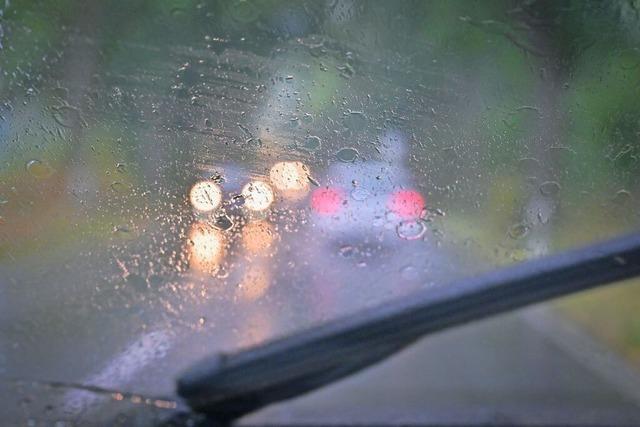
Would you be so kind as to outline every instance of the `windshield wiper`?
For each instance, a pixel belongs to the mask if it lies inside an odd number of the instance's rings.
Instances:
[[[180,377],[177,383],[178,394],[183,397],[193,410],[204,413],[218,421],[227,422],[274,402],[294,397],[332,382],[378,362],[426,335],[443,329],[553,298],[640,275],[640,232],[617,239],[527,262],[455,282],[447,286],[422,292],[258,346],[232,354],[218,354],[199,362]]]

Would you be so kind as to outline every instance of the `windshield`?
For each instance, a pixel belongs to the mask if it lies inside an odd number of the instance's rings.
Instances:
[[[636,3],[546,2],[365,2],[345,0],[294,2],[247,0],[216,2],[182,0],[144,1],[72,1],[6,2],[0,9],[0,369],[4,379],[2,411],[20,422],[110,419],[132,407],[146,414],[174,409],[174,381],[179,371],[212,352],[242,348],[405,295],[446,285],[456,279],[634,230],[640,224],[639,93],[638,11]],[[520,414],[543,413],[546,420],[572,420],[579,408],[593,407],[608,421],[636,412],[639,392],[632,384],[578,363],[580,343],[560,352],[558,345],[573,334],[618,352],[607,360],[632,378],[639,357],[635,291],[615,291],[599,297],[588,296],[437,337],[410,351],[387,372],[395,380],[352,378],[358,398],[316,397],[315,403],[265,411],[259,420],[316,419],[350,421],[365,408],[378,408],[369,422],[406,415],[410,419],[473,422],[475,414],[521,421]],[[118,395],[47,385],[46,381],[91,385],[163,399],[150,405]],[[377,388],[396,398],[383,405],[372,396]],[[602,354],[595,343],[584,354]],[[580,334],[565,319],[581,322]]]

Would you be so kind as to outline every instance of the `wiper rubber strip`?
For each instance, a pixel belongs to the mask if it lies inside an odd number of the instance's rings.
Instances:
[[[620,238],[525,262],[454,282],[448,285],[425,290],[391,302],[232,354],[217,354],[195,364],[177,380],[177,392],[195,411],[208,414],[212,419],[225,423],[272,403],[301,395],[351,374],[382,360],[427,334],[539,302],[640,275],[640,233],[634,233]]]

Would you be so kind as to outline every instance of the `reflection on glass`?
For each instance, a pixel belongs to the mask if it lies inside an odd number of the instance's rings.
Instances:
[[[220,205],[222,198],[222,193],[220,187],[212,181],[198,181],[191,189],[189,195],[191,205],[197,210],[203,212],[209,212],[215,209]]]
[[[265,253],[273,244],[276,236],[273,225],[264,220],[259,220],[248,223],[242,230],[242,243],[249,253],[254,254]]]
[[[270,179],[275,188],[280,191],[285,198],[296,200],[301,198],[308,192],[309,186],[309,171],[307,166],[301,162],[295,161],[278,162],[270,169]]]
[[[266,183],[262,181],[252,181],[243,187],[242,194],[245,200],[245,206],[249,209],[255,211],[262,211],[268,208],[274,200],[274,195],[270,186]]]
[[[220,231],[205,223],[197,222],[192,225],[189,234],[189,263],[190,267],[202,272],[211,272],[217,270],[220,262],[224,254],[224,237]]]

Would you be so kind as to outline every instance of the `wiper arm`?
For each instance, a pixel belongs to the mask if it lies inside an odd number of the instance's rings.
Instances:
[[[204,413],[221,422],[227,422],[274,402],[297,396],[337,380],[382,360],[425,335],[450,327],[568,294],[640,275],[640,232],[621,238],[527,262],[455,282],[447,286],[422,292],[258,346],[232,354],[218,354],[196,364],[179,378],[177,384],[178,394],[185,399],[193,410]]]

